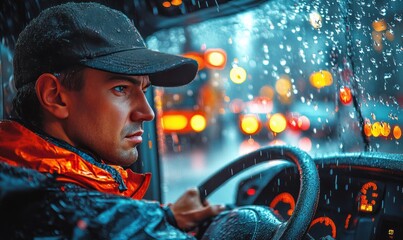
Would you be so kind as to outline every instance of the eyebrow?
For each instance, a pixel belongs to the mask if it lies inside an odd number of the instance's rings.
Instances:
[[[114,75],[116,74],[109,76],[108,80],[125,80],[130,82],[136,85],[141,85],[143,81],[133,76],[119,75]],[[151,82],[148,78],[146,85],[145,84],[144,88],[147,88],[151,86]]]

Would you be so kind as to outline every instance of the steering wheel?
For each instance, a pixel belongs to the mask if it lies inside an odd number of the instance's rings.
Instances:
[[[292,215],[287,221],[283,222],[278,218],[270,208],[262,206],[247,206],[239,207],[216,216],[202,234],[202,239],[301,239],[304,237],[309,225],[313,218],[316,211],[319,197],[319,176],[315,164],[309,155],[305,152],[296,147],[284,146],[268,146],[240,157],[220,170],[210,177],[198,187],[202,202],[213,192],[225,182],[242,171],[250,167],[263,162],[268,161],[281,159],[290,161],[296,164],[300,177],[300,185],[299,196]]]

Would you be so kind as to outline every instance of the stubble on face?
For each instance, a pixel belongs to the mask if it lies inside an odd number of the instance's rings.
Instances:
[[[139,81],[137,77],[120,77],[124,80],[120,80],[119,75],[113,77],[119,80],[110,81],[111,73],[102,72],[97,70],[90,69],[84,71],[83,76],[85,80],[84,88],[72,95],[72,110],[69,122],[67,127],[73,143],[76,147],[84,149],[91,152],[99,157],[108,164],[124,166],[128,166],[134,163],[138,157],[138,153],[137,146],[142,142],[143,126],[143,121],[150,121],[154,117],[152,111],[148,110],[144,107],[144,93],[142,89],[135,81]],[[128,93],[122,96],[119,94],[114,93],[115,81],[118,87],[121,85],[127,85]],[[136,112],[140,112],[147,117],[137,118]]]

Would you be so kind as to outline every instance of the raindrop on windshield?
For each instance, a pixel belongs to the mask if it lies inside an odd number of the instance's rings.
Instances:
[[[386,7],[382,7],[380,10],[380,15],[385,16],[387,11]]]
[[[349,113],[350,118],[354,119],[355,117],[355,111],[354,113],[353,111]]]
[[[286,65],[286,60],[285,59],[281,59],[280,62],[281,65],[284,66]]]
[[[335,187],[334,187],[336,191],[338,188],[338,182],[337,184],[338,177],[339,176],[335,175]]]
[[[390,79],[392,76],[392,74],[390,73],[385,73],[384,75],[384,79]],[[386,90],[386,89],[385,88],[385,90]]]
[[[395,14],[394,16],[394,20],[398,22],[401,22],[402,20],[402,15],[398,14]]]

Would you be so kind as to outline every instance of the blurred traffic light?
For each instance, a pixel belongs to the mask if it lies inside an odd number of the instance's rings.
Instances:
[[[262,125],[258,116],[254,114],[245,114],[247,115],[242,115],[240,118],[240,126],[241,130],[244,134],[251,135],[256,134],[261,129],[261,125]]]
[[[319,89],[324,87],[329,86],[333,83],[333,78],[330,72],[325,70],[320,70],[322,71],[315,72],[311,74],[310,79],[309,79],[312,86]]]
[[[350,88],[345,86],[342,86],[339,90],[339,97],[342,103],[346,105],[351,103],[352,100],[352,96]]]
[[[224,69],[225,66],[227,61],[227,57],[225,51],[221,49],[207,49],[204,53],[204,59],[207,66],[208,67],[212,69]]]
[[[199,66],[197,70],[201,70],[206,67],[210,69],[220,69],[218,70],[224,69],[227,61],[227,56],[224,50],[220,49],[207,49],[206,51],[202,52],[189,52],[182,54],[182,56],[193,59],[197,61]]]
[[[193,59],[193,60],[197,61],[198,65],[198,69],[199,71],[205,68],[206,64],[205,63],[204,57],[199,53],[197,52],[188,52],[181,55],[184,57],[185,57]]]
[[[285,118],[283,114],[279,113],[276,113],[270,117],[268,125],[270,130],[276,133],[278,133],[282,132],[286,129],[287,123]]]
[[[243,83],[246,79],[247,73],[245,69],[241,67],[235,66],[237,67],[233,67],[230,71],[230,78],[234,83],[239,84]]]
[[[171,111],[166,111],[162,113],[161,120],[161,126],[165,133],[182,133],[201,132],[206,128],[207,124],[206,118],[203,113],[189,110],[173,110]]]

